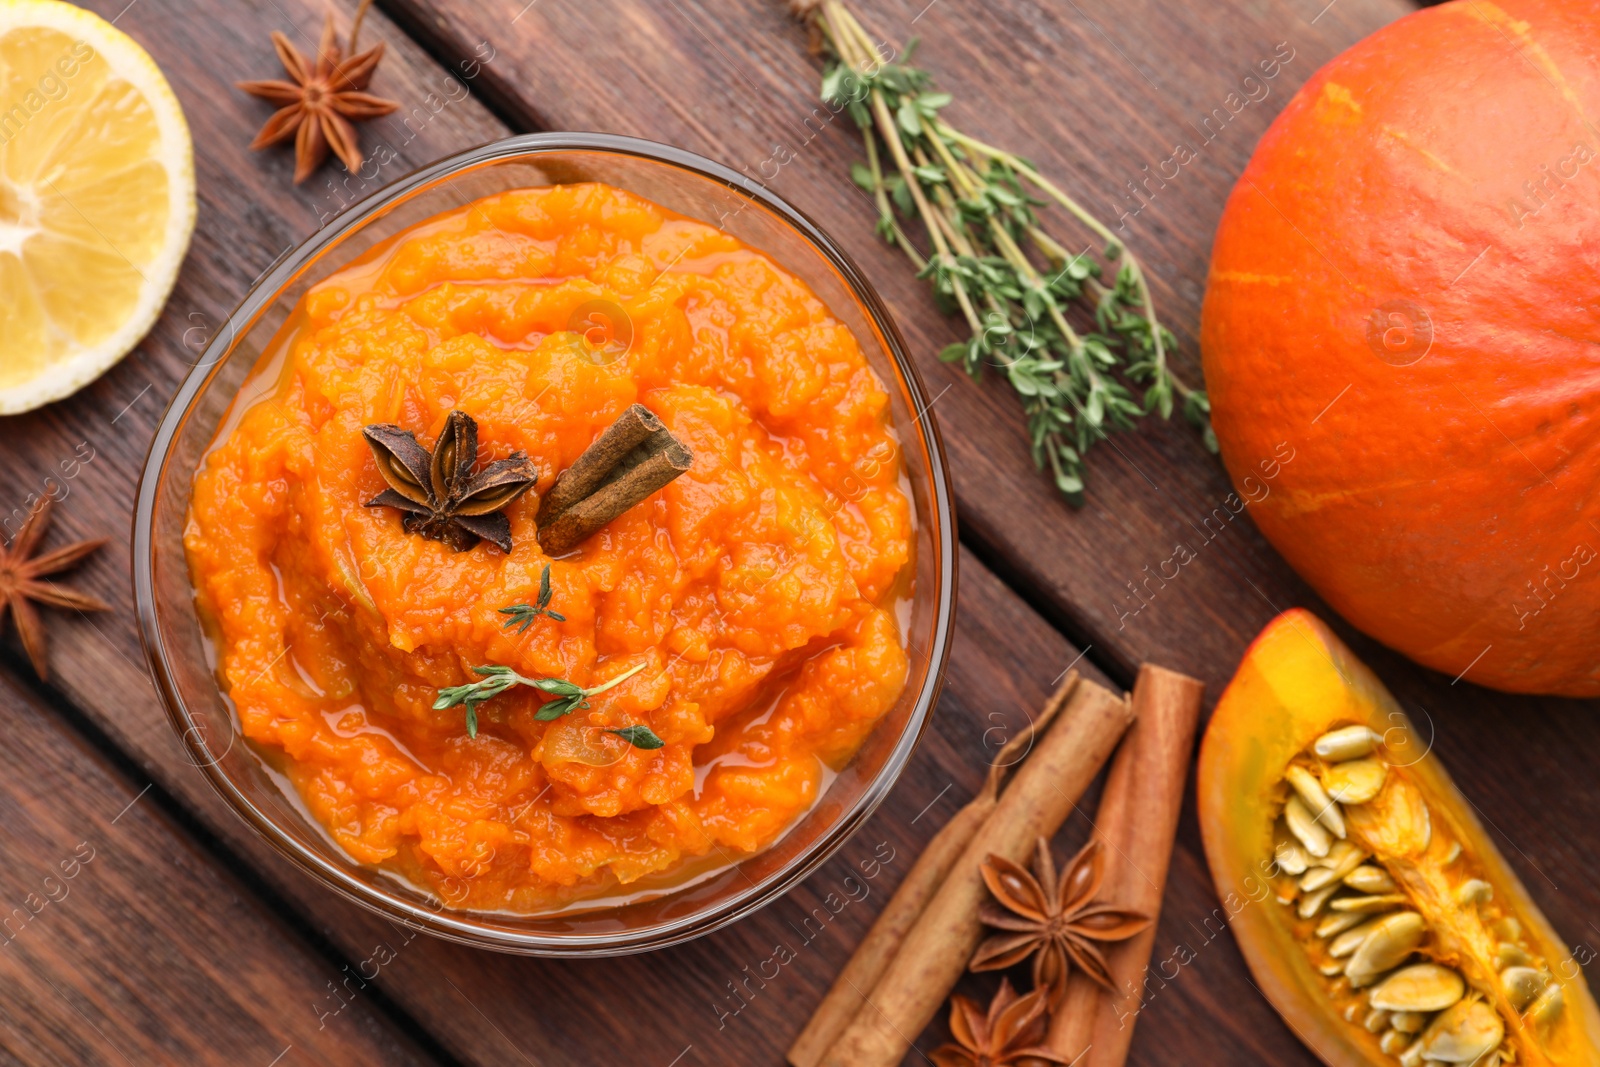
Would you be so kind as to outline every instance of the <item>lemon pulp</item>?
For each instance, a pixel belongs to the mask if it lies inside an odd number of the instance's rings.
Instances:
[[[84,11],[51,1],[10,5],[0,15],[0,412],[23,410],[77,389],[127,352],[150,326],[171,287],[193,223],[193,187],[188,134],[176,102],[151,60],[124,34]]]

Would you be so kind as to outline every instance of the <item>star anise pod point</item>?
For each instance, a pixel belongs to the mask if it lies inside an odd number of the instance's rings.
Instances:
[[[249,146],[259,150],[294,137],[296,155],[295,184],[303,183],[327,157],[330,147],[352,174],[360,168],[363,159],[353,123],[387,115],[398,109],[400,104],[365,92],[386,49],[382,42],[363,52],[344,57],[330,11],[314,59],[307,59],[282,33],[274,31],[270,38],[289,79],[238,81],[235,87],[278,106]]]
[[[982,876],[994,899],[980,907],[980,920],[999,931],[979,945],[969,968],[974,971],[1002,969],[1032,958],[1034,987],[1046,991],[1052,1011],[1065,996],[1067,976],[1074,966],[1107,990],[1115,985],[1104,954],[1103,943],[1127,940],[1150,925],[1149,916],[1095,899],[1104,878],[1102,845],[1094,839],[1074,856],[1058,880],[1047,840],[1042,837],[1037,840],[1033,873],[1000,856],[990,855],[982,868]]]
[[[108,543],[106,538],[74,543],[37,556],[33,555],[49,524],[53,500],[47,496],[20,529],[9,550],[0,546],[0,627],[4,624],[8,609],[15,621],[24,649],[40,680],[48,680],[45,630],[33,602],[77,611],[105,611],[110,606],[95,597],[39,579],[68,570]]]
[[[958,994],[951,998],[950,1028],[956,1043],[940,1046],[929,1057],[936,1067],[1031,1067],[1038,1064],[1068,1064],[1067,1057],[1041,1045],[1048,1027],[1046,991],[1041,988],[1019,996],[1007,980],[1002,979],[1000,987],[987,1010],[968,997]]]
[[[419,443],[413,433],[391,424],[366,426],[363,431],[382,477],[389,487],[364,505],[368,507],[391,507],[403,512],[402,525],[407,532],[443,542],[459,553],[473,547],[480,539],[489,541],[508,553],[512,550],[510,523],[502,510],[534,485],[540,472],[520,450],[477,471],[477,422],[462,410],[451,411],[431,453]]]

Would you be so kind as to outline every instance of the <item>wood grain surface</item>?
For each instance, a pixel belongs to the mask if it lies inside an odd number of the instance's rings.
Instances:
[[[209,1052],[198,1039],[214,1016],[152,1002],[88,1001],[95,970],[138,963],[113,936],[119,912],[96,912],[70,956],[28,962],[72,995],[49,1000],[26,974],[30,1022],[15,1022],[18,1060],[115,1061],[114,1055],[56,1043],[82,1027],[78,1004],[151,1043],[160,1020],[193,1045],[175,1059],[156,1044],[135,1044],[131,1062],[256,1062],[242,1043],[281,1033],[311,1060],[408,1063],[407,1031],[436,1055],[466,1063],[774,1064],[920,846],[973,790],[999,730],[1015,727],[1080,651],[1123,685],[1144,658],[1204,677],[1213,702],[1248,639],[1281,607],[1319,605],[1242,517],[1205,526],[1231,489],[1183,426],[1151,427],[1098,450],[1086,509],[1068,509],[1030,466],[1016,403],[999,380],[976,385],[932,358],[955,334],[902,263],[870,237],[871,210],[845,177],[860,140],[844,122],[809,125],[819,68],[779,4],[765,0],[386,0],[362,34],[390,47],[372,89],[402,102],[402,112],[362,127],[373,166],[365,178],[329,165],[301,189],[290,187],[291,153],[244,148],[271,109],[229,88],[233,79],[276,75],[267,33],[277,28],[310,50],[324,10],[315,0],[94,2],[153,53],[173,83],[194,131],[201,213],[193,250],[162,320],[133,356],[74,399],[0,423],[0,518],[47,489],[66,492],[53,537],[119,537],[74,580],[117,607],[104,617],[49,617],[55,688],[30,692],[76,708],[89,729],[153,779],[157,796],[190,814],[209,851],[238,863],[238,881],[198,860],[178,871],[160,858],[193,854],[179,826],[147,830],[123,897],[166,887],[176,916],[233,915],[274,983]],[[583,964],[507,958],[414,937],[346,903],[290,867],[229,812],[179,750],[145,672],[133,619],[126,543],[136,479],[156,423],[182,376],[261,270],[344,206],[420,164],[517,129],[599,129],[678,143],[759,175],[780,144],[792,152],[771,186],[839,237],[890,301],[928,381],[955,469],[965,549],[957,642],[936,724],[889,801],[842,853],[786,898],[729,930],[664,953]],[[1109,219],[1137,205],[1123,195],[1232,93],[1245,73],[1285,42],[1295,52],[1265,97],[1230,117],[1191,165],[1124,222],[1184,347],[1179,366],[1196,377],[1194,336],[1210,236],[1228,189],[1272,115],[1323,60],[1407,9],[1397,0],[1238,0],[1203,7],[1163,0],[1104,5],[875,0],[862,5],[869,27],[889,38],[924,37],[920,58],[957,97],[955,118],[1036,159]],[[1573,941],[1600,939],[1600,866],[1593,843],[1600,807],[1587,757],[1599,741],[1593,708],[1493,694],[1429,674],[1358,638],[1354,643],[1415,716],[1433,725],[1437,749],[1558,928]],[[1315,1063],[1256,992],[1231,940],[1203,859],[1191,800],[1183,815],[1156,947],[1158,963],[1185,945],[1194,959],[1152,994],[1134,1041],[1132,1062]],[[290,933],[274,946],[252,894],[293,911],[332,956],[316,957]],[[55,756],[62,789],[89,797],[108,774],[85,754]],[[869,890],[802,944],[805,919],[852,875]],[[392,954],[323,1031],[316,998]],[[17,872],[55,861],[49,833],[6,839]],[[1130,592],[1182,539],[1198,551],[1179,579]],[[782,942],[797,956],[764,986],[740,985]],[[31,697],[0,687],[5,723],[38,717]],[[26,673],[12,635],[5,638],[0,671]],[[59,474],[81,445],[94,454],[70,480]],[[1086,813],[1064,830],[1062,850],[1087,834]],[[203,868],[218,896],[187,891]],[[918,1040],[924,1052],[942,1039],[942,1020]],[[170,955],[174,974],[207,972]]]
[[[267,910],[239,878],[192,844],[183,830],[164,815],[143,784],[126,780],[59,723],[48,708],[8,681],[0,679],[7,742],[0,746],[0,825],[4,825],[6,857],[0,875],[0,1054],[30,1065],[118,1063],[348,1064],[419,1064],[431,1063],[368,1002],[322,1017],[306,1009],[337,978],[327,958]]]

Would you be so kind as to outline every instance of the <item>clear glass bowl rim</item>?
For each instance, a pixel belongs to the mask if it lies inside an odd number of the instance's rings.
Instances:
[[[356,203],[284,254],[257,280],[182,383],[160,422],[141,474],[134,521],[132,559],[137,621],[149,667],[171,724],[212,786],[249,825],[313,878],[380,916],[450,941],[517,954],[562,957],[622,955],[668,947],[718,930],[780,898],[839,850],[890,793],[926,729],[943,684],[953,630],[958,555],[952,487],[939,429],[931,417],[915,420],[929,464],[928,484],[940,558],[935,562],[938,592],[927,672],[908,721],[879,772],[853,804],[811,847],[763,881],[654,930],[568,936],[540,935],[487,927],[463,913],[425,908],[377,890],[287,834],[238,787],[204,748],[204,733],[185,705],[168,659],[155,596],[153,523],[161,481],[172,447],[197,397],[220,367],[241,330],[256,320],[305,266],[346,235],[417,192],[456,173],[487,163],[552,152],[589,151],[633,156],[683,169],[749,198],[801,233],[839,273],[883,338],[915,411],[927,412],[930,395],[886,306],[852,259],[810,217],[747,176],[686,149],[623,135],[561,132],[518,135],[473,148],[418,169]]]

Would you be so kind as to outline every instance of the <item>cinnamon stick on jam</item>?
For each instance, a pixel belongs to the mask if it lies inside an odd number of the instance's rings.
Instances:
[[[693,455],[645,406],[633,404],[565,470],[542,500],[537,520],[539,545],[550,557],[565,554],[604,526],[691,468]]]

